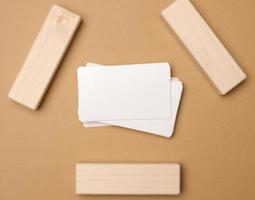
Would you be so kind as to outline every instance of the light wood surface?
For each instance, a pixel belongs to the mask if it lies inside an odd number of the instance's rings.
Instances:
[[[53,77],[70,42],[81,20],[79,16],[59,6],[54,5],[51,9],[35,41],[26,59],[24,64],[15,81],[10,91],[8,96],[13,100],[25,106],[34,110],[37,109],[47,89],[50,82]]]
[[[173,3],[161,13],[163,17],[166,21],[172,28],[200,65],[205,73],[206,73],[212,82],[216,87],[220,93],[222,95],[226,94],[245,79],[246,79],[246,76],[239,66],[219,40],[207,24],[194,7],[189,0],[177,0]]]
[[[76,194],[88,194],[101,195],[105,194],[118,195],[178,195],[180,192],[180,164],[94,164],[89,163],[85,164],[76,164]]]

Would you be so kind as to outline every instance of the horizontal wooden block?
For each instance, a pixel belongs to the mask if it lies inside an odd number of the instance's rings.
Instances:
[[[36,38],[32,47],[10,91],[8,96],[13,100],[25,106],[34,110],[37,109],[59,64],[80,22],[81,18],[77,15],[59,6],[54,5],[51,9],[39,33]]]
[[[85,164],[76,164],[76,193],[78,194],[101,195],[105,194],[106,195],[178,195],[180,192],[180,164],[95,164],[87,163]]]
[[[224,95],[245,79],[246,79],[246,76],[239,66],[219,40],[207,24],[194,7],[189,0],[177,0],[163,11],[161,14],[166,21],[184,44],[200,65],[205,73],[206,73],[212,82],[217,88],[221,95]]]

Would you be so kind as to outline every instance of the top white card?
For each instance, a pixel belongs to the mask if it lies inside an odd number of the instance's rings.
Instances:
[[[88,121],[118,120],[139,119],[163,119],[170,118],[171,114],[171,102],[169,78],[170,78],[170,67],[168,63],[154,63],[148,64],[117,65],[105,67],[79,67],[77,71],[78,77],[78,110],[80,121]]]

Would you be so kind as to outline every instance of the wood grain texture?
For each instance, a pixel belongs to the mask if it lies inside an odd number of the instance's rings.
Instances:
[[[161,14],[166,21],[171,27],[200,65],[205,73],[206,73],[216,88],[217,88],[221,95],[224,95],[236,86],[246,78],[246,76],[239,66],[207,24],[194,7],[189,0],[176,0],[176,1],[164,10],[163,10]]]
[[[88,163],[84,164],[76,164],[76,194],[84,194],[101,195],[105,194],[118,195],[178,195],[180,192],[180,164],[95,164]]]
[[[36,38],[32,47],[24,63],[22,68],[17,77],[10,91],[8,96],[13,100],[25,106],[34,110],[37,109],[59,64],[75,32],[81,20],[79,16],[57,5],[53,5],[39,33]]]

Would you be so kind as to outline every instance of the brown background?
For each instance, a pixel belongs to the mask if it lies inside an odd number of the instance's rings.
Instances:
[[[255,199],[255,122],[254,118],[255,108],[255,60],[255,0],[193,0],[194,4],[248,75],[248,79],[233,91],[226,96],[219,96],[208,82],[206,78],[199,70],[198,66],[163,23],[159,16],[160,11],[170,4],[172,0],[55,0],[36,0],[0,0],[0,110],[1,114],[0,125],[0,200],[59,199],[63,200],[78,199],[121,199],[117,197],[79,196],[75,194],[75,163],[80,162],[179,162],[183,165],[182,192],[181,196],[149,197],[120,197],[126,199],[176,199],[237,200],[241,199],[250,200]],[[176,126],[175,135],[169,139],[116,127],[94,128],[84,128],[77,118],[77,95],[76,72],[77,66],[87,62],[107,64],[118,64],[152,62],[167,61],[171,63],[173,75],[183,81],[185,89]],[[7,94],[53,2],[82,15],[83,21],[38,112],[31,111],[9,100]]]

